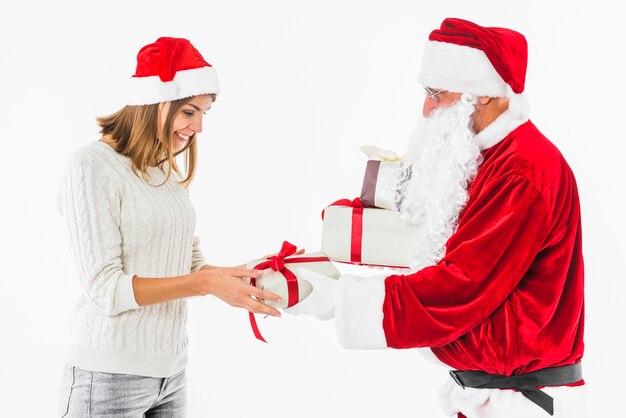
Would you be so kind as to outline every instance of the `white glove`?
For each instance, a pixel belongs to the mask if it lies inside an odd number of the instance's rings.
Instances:
[[[282,309],[285,313],[293,315],[309,315],[321,320],[328,320],[334,318],[335,312],[335,297],[337,285],[337,280],[304,268],[296,269],[296,273],[299,278],[308,282],[312,285],[313,291],[303,300],[291,307]]]

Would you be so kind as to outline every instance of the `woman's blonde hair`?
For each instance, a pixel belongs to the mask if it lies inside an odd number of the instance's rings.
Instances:
[[[159,121],[161,104],[156,104],[136,106],[126,106],[111,115],[97,118],[97,122],[101,129],[101,133],[112,138],[115,142],[116,151],[130,158],[133,172],[147,182],[149,175],[147,171],[149,166],[158,166],[162,171],[165,161],[168,168],[165,180],[159,186],[165,184],[174,170],[178,175],[182,175],[175,158],[179,154],[185,152],[186,178],[180,182],[186,189],[194,177],[197,158],[196,133],[192,135],[183,149],[174,154],[172,150],[171,138],[172,126],[174,119],[184,105],[193,98],[190,97],[169,102],[170,106],[163,124]]]

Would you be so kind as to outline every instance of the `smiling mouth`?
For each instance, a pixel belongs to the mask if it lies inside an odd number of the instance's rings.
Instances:
[[[191,135],[185,135],[179,132],[175,132],[175,133],[181,141],[188,141],[190,139]]]

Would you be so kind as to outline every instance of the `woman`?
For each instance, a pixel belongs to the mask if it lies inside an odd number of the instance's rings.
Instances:
[[[76,151],[69,160],[59,194],[61,211],[67,226],[83,289],[80,299],[73,313],[73,336],[66,360],[58,416],[69,417],[123,416],[128,417],[183,417],[186,409],[184,370],[187,362],[186,297],[212,294],[233,306],[241,307],[253,312],[281,316],[278,311],[254,298],[280,300],[278,296],[249,285],[245,278],[259,277],[261,273],[241,267],[221,268],[205,264],[197,239],[192,236],[196,217],[186,189],[193,178],[196,162],[196,137],[202,130],[202,114],[209,110],[219,91],[216,73],[187,39],[161,38],[141,49],[137,57],[137,72],[129,81],[127,106],[112,115],[97,119],[104,137]],[[186,158],[184,179],[174,157],[184,153]]]

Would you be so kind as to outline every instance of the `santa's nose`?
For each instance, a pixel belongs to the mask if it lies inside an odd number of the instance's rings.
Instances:
[[[437,98],[433,98],[429,95],[427,95],[424,101],[423,108],[423,117],[428,118],[433,111],[439,108],[451,106],[449,102],[440,100]]]
[[[423,117],[428,118],[431,112],[437,108],[437,103],[429,97],[427,96],[424,101],[423,108]]]

